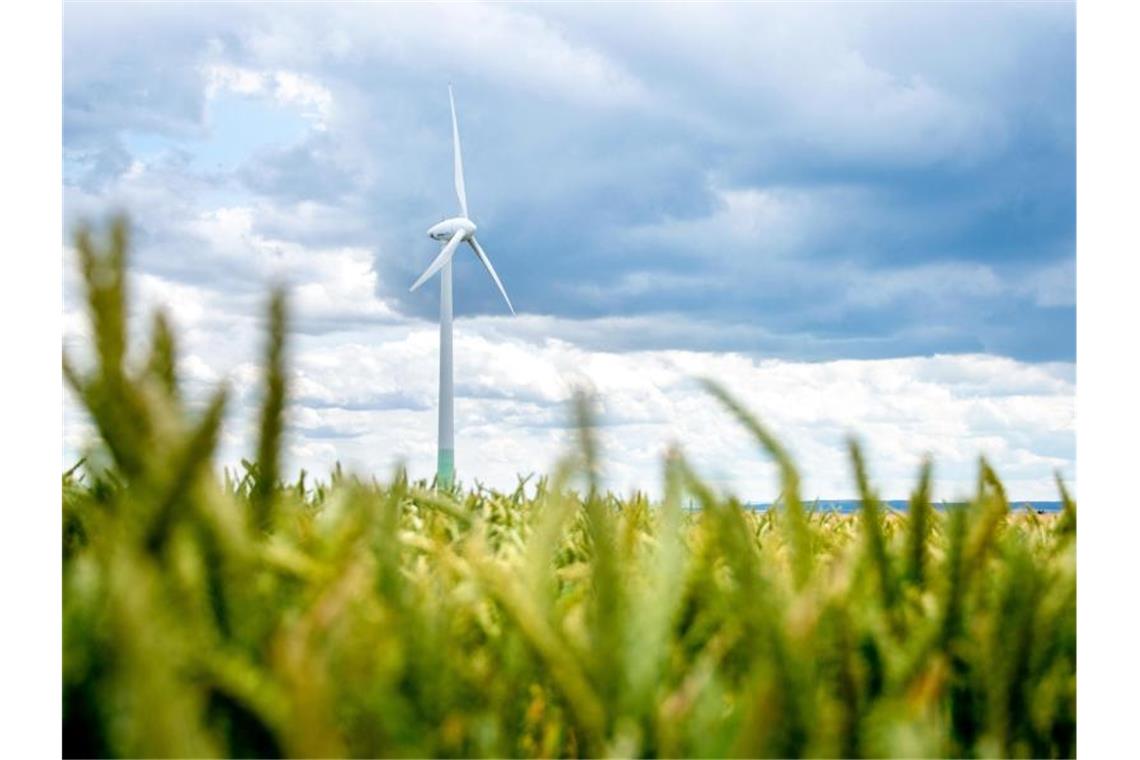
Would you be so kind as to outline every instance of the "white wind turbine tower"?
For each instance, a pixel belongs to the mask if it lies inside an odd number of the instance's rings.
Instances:
[[[449,84],[449,96],[452,118],[454,150],[454,179],[461,215],[439,222],[427,231],[428,237],[440,241],[447,241],[440,253],[411,287],[413,292],[436,272],[441,272],[439,394],[437,486],[449,489],[454,479],[454,415],[452,313],[452,257],[461,243],[466,242],[483,265],[498,288],[512,314],[514,310],[502,284],[489,259],[475,237],[476,225],[469,219],[457,122],[453,94]]]

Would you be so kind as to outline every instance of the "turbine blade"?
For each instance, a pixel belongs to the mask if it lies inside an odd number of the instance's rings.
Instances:
[[[501,281],[487,256],[474,237],[469,237],[466,241],[472,248],[490,275],[503,297],[512,315],[515,315],[515,311]]]
[[[449,96],[453,126],[454,158],[454,172],[455,186],[460,207],[464,217],[469,218],[466,195],[460,144],[456,113],[451,85],[449,83]]]
[[[463,237],[464,230],[457,231],[444,247],[436,258],[410,288],[410,293],[419,288],[422,284],[446,264],[450,260]]]

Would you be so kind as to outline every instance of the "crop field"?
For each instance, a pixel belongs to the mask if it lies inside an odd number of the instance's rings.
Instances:
[[[1059,480],[1063,511],[1055,517],[1011,509],[997,474],[982,460],[973,502],[946,510],[931,506],[931,465],[921,469],[906,512],[883,508],[855,441],[850,446],[852,482],[863,501],[858,515],[818,512],[800,502],[797,468],[770,431],[712,380],[706,384],[779,467],[782,493],[778,507],[758,513],[710,489],[678,449],[666,457],[662,500],[615,497],[598,486],[605,459],[592,436],[590,399],[576,399],[579,443],[552,473],[503,492],[480,488],[437,489],[397,472],[383,481],[334,471],[322,480],[286,479],[279,459],[288,403],[287,301],[281,292],[269,298],[258,443],[239,471],[221,471],[213,458],[227,398],[223,388],[204,403],[189,403],[179,382],[177,340],[163,317],[156,316],[145,355],[128,356],[127,231],[120,221],[104,236],[81,230],[76,239],[91,324],[91,367],[63,358],[67,383],[98,431],[95,455],[63,474],[63,740],[67,756],[457,756],[461,757],[696,756],[1074,756],[1076,732],[1076,510]]]

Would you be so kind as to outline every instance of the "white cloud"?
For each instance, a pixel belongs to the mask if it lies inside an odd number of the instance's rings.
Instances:
[[[953,156],[959,160],[994,150],[1006,141],[1005,128],[994,114],[916,74],[903,77],[872,66],[860,51],[846,50],[839,53],[829,66],[817,72],[817,81],[811,82],[828,95],[824,98],[801,98],[798,93],[788,93],[789,102],[794,103],[796,128],[823,150],[836,156],[875,160],[880,163],[922,165]]]
[[[906,28],[895,33],[920,39],[924,45],[883,39],[876,33],[885,23],[868,4],[841,4],[822,13],[811,5],[757,4],[649,5],[612,4],[604,9],[567,7],[547,11],[570,27],[588,28],[646,71],[668,71],[666,98],[671,108],[710,132],[739,137],[763,135],[797,152],[808,145],[811,158],[874,163],[878,166],[915,167],[942,161],[966,164],[1001,147],[1007,139],[1007,127],[993,103],[972,96],[980,87],[965,87],[932,62],[946,58],[951,37],[930,22],[935,13],[910,13]],[[703,104],[724,99],[732,102],[723,106],[739,118],[707,122]],[[982,12],[977,19],[959,11],[954,26],[986,25],[1001,11]],[[889,56],[899,46],[910,52],[896,61]]]
[[[1066,258],[1056,263],[1048,265],[1029,274],[1025,279],[1021,290],[1032,297],[1036,305],[1044,307],[1073,307],[1076,302],[1076,265],[1075,258]]]
[[[456,334],[457,444],[461,475],[507,488],[518,473],[546,470],[570,442],[567,401],[574,385],[589,383],[602,401],[601,436],[611,486],[659,491],[660,455],[669,441],[678,441],[708,477],[748,499],[766,499],[775,496],[774,474],[743,431],[692,379],[701,375],[720,379],[785,441],[803,469],[806,497],[838,498],[853,494],[844,450],[845,435],[856,432],[866,442],[873,474],[885,497],[905,497],[924,452],[935,455],[940,498],[954,498],[970,492],[977,455],[984,452],[1008,481],[1009,493],[1018,498],[1052,498],[1054,467],[1072,477],[1074,406],[1070,365],[1032,365],[985,355],[810,363],[754,360],[740,355],[673,351],[614,353],[586,350],[565,342],[489,339],[460,321]],[[299,340],[294,351],[293,464],[319,474],[338,459],[365,472],[384,472],[399,460],[408,462],[415,476],[429,476],[434,460],[437,335],[433,324],[417,323],[366,343]],[[229,373],[249,401],[258,376],[252,363]],[[227,453],[231,461],[252,447],[248,438],[236,437]],[[209,359],[195,355],[195,375],[204,375]],[[253,407],[245,406],[243,416],[253,419]]]
[[[366,320],[397,320],[396,312],[377,295],[377,274],[374,268],[372,251],[365,248],[348,246],[325,248],[307,246],[294,241],[268,237],[255,232],[256,210],[251,207],[222,207],[200,214],[185,224],[185,231],[206,243],[204,250],[220,270],[227,271],[234,277],[249,276],[257,282],[283,282],[293,286],[292,294],[299,321]]]
[[[297,107],[305,117],[313,121],[316,128],[325,129],[333,104],[332,93],[312,77],[286,70],[264,71],[217,63],[206,65],[203,72],[206,82],[206,95],[212,98],[225,91],[243,95],[267,97],[282,105]]]
[[[884,497],[906,497],[923,454],[935,456],[938,498],[952,499],[971,492],[978,454],[989,456],[1014,498],[1054,498],[1053,469],[1074,477],[1074,367],[1070,364],[1029,364],[995,356],[969,355],[816,362],[761,360],[733,353],[682,351],[613,352],[587,349],[566,340],[526,336],[530,329],[511,330],[518,320],[460,319],[456,327],[457,459],[461,476],[501,487],[513,486],[517,474],[546,471],[573,440],[568,402],[574,387],[591,386],[601,402],[600,432],[610,486],[660,492],[660,457],[670,442],[677,441],[709,480],[750,500],[766,500],[776,495],[775,472],[737,423],[693,381],[699,376],[721,380],[783,440],[802,468],[805,497],[840,498],[854,494],[844,446],[847,434],[856,433],[865,442],[872,474]],[[291,465],[319,475],[338,460],[357,470],[383,475],[400,460],[408,464],[414,477],[429,477],[434,467],[438,333],[434,323],[415,320],[335,335],[297,335],[292,345]],[[208,314],[227,310],[227,299],[144,277],[139,280],[144,303],[164,302],[189,335],[185,366],[198,393],[225,376],[235,385],[237,403],[222,459],[231,464],[251,450],[259,370],[251,361],[262,340],[252,320],[208,319]],[[86,428],[72,409],[65,417],[65,445],[75,449]],[[573,334],[573,326],[562,329],[545,319],[546,329]],[[235,361],[235,341],[245,350],[242,361]]]
[[[804,469],[806,494],[827,497],[851,495],[851,480],[843,454],[843,439],[850,431],[864,436],[885,494],[904,496],[923,452],[936,454],[941,468],[941,495],[956,497],[971,486],[976,455],[984,452],[994,457],[999,471],[1006,462],[1018,465],[1018,480],[1010,484],[1011,493],[1021,497],[1051,495],[1051,469],[1072,465],[1064,456],[1043,456],[1033,449],[1035,437],[1073,433],[1072,387],[1061,372],[990,357],[974,356],[810,363],[759,361],[736,355],[689,352],[606,353],[585,351],[555,341],[526,352],[530,360],[495,364],[509,368],[495,386],[510,393],[512,370],[536,375],[537,368],[573,367],[566,375],[588,378],[599,394],[610,425],[602,429],[614,485],[657,489],[658,455],[668,441],[675,438],[706,471],[743,496],[756,499],[774,496],[773,481],[741,430],[690,380],[694,375],[720,378],[785,439]],[[521,416],[513,428],[498,429],[496,438],[530,437],[535,424],[541,429],[566,408],[519,409],[513,402],[467,401],[476,410],[496,405]],[[461,336],[456,354],[479,374],[494,359]],[[967,369],[968,383],[940,381],[929,377],[947,366]],[[525,447],[532,462],[541,444]],[[1010,395],[1010,386],[1026,388],[1020,395]],[[1049,388],[1042,387],[1042,375],[1052,381]],[[1025,462],[1038,463],[1036,470],[1026,469]],[[992,391],[979,387],[984,377]],[[420,361],[431,362],[431,350]]]
[[[605,106],[638,105],[648,98],[646,87],[616,61],[574,38],[539,15],[516,7],[479,3],[380,5],[301,8],[290,14],[273,14],[248,35],[248,46],[262,62],[299,61],[312,65],[331,58],[359,62],[377,60],[422,71],[446,71],[450,75],[474,76],[502,85],[522,86],[530,91],[592,105]]]
[[[849,219],[858,199],[851,192],[838,189],[766,187],[724,188],[713,185],[709,189],[718,204],[708,215],[696,218],[667,219],[655,224],[631,228],[624,233],[631,242],[656,243],[682,248],[690,254],[715,259],[735,269],[757,263],[758,257],[768,261],[818,240],[838,224],[840,218]]]

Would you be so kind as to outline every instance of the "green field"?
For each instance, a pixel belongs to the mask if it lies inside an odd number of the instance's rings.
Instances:
[[[983,460],[973,503],[944,511],[931,508],[929,465],[921,470],[906,514],[887,511],[878,501],[857,444],[851,443],[852,479],[863,499],[858,516],[814,512],[799,502],[797,468],[767,429],[714,383],[707,385],[780,467],[780,508],[755,513],[709,489],[678,449],[664,462],[664,499],[618,498],[597,487],[605,456],[593,442],[590,399],[578,398],[579,445],[554,472],[507,493],[483,489],[439,491],[396,472],[384,483],[335,471],[325,481],[285,480],[279,458],[287,400],[287,307],[281,293],[270,298],[259,442],[239,472],[220,472],[213,460],[227,394],[190,405],[178,381],[176,335],[156,316],[145,356],[127,356],[127,232],[120,223],[104,239],[82,230],[76,239],[91,321],[93,366],[79,368],[65,357],[66,380],[99,432],[91,457],[63,476],[63,734],[65,755],[106,756],[1073,756],[1076,730],[1076,511],[1059,482],[1064,511],[1056,518],[1011,511],[999,479]]]

